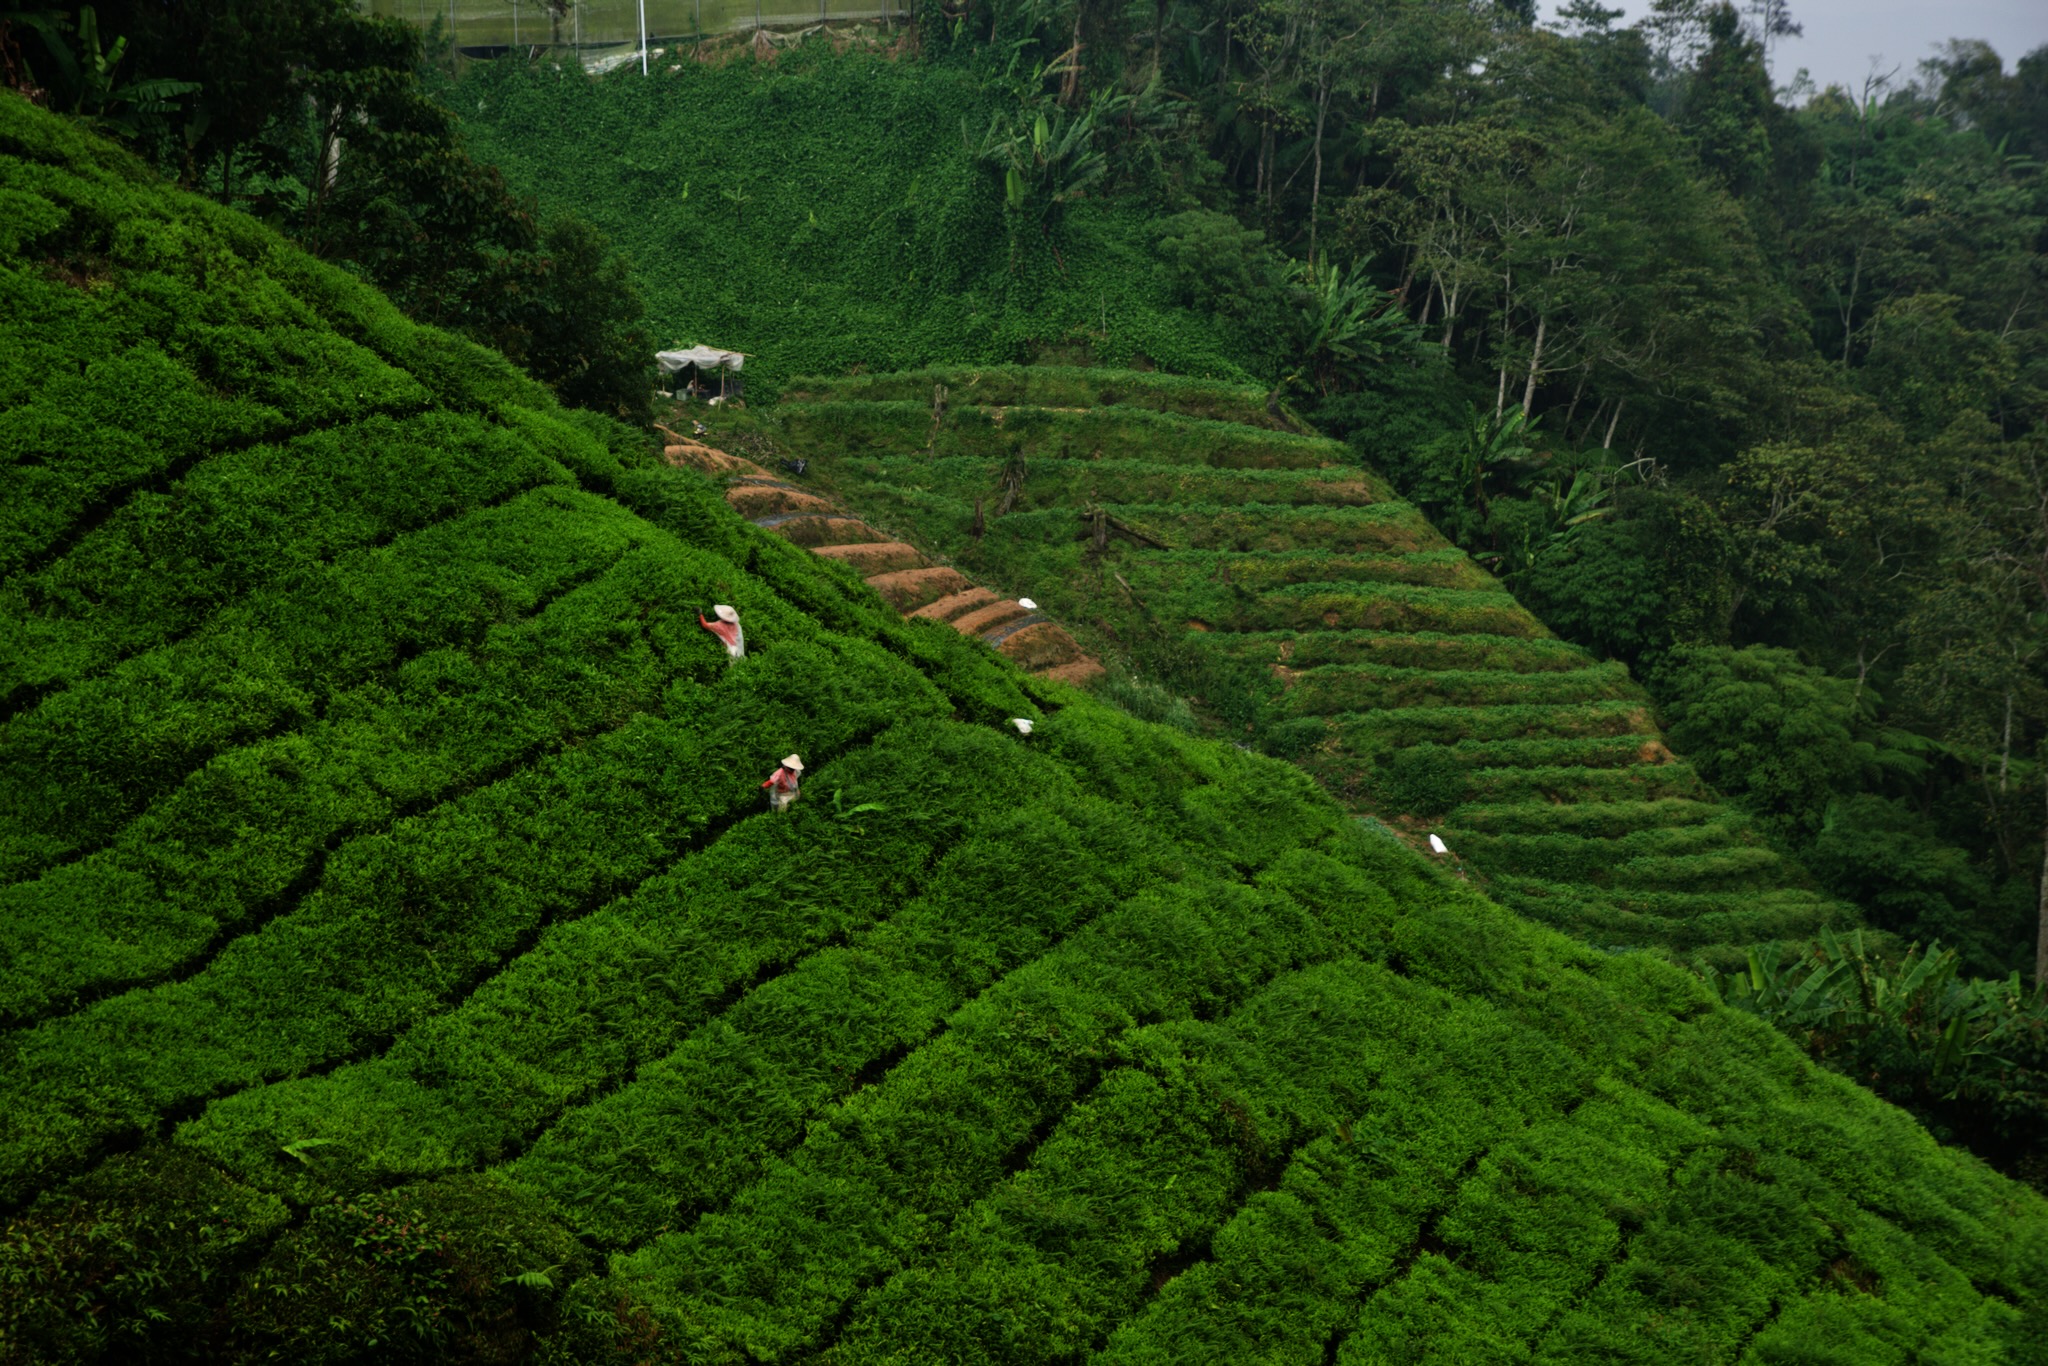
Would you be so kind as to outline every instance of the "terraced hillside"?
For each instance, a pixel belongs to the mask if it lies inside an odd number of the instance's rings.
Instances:
[[[667,439],[663,457],[672,465],[699,471],[723,485],[726,502],[756,525],[830,560],[849,566],[889,602],[913,618],[943,621],[961,634],[977,638],[1034,675],[1048,680],[1084,686],[1105,676],[1101,662],[1084,652],[1062,625],[1038,611],[1032,601],[1003,597],[967,579],[954,567],[936,564],[914,547],[893,540],[826,499],[757,464],[660,427]]]
[[[846,569],[754,525],[632,433],[570,416],[493,356],[406,322],[362,286],[297,254],[259,225],[159,185],[117,151],[0,94],[0,479],[7,716],[0,728],[0,1362],[564,1362],[1011,1361],[2037,1361],[2048,1334],[2048,1202],[1954,1151],[1651,954],[1604,954],[1514,916],[1343,811],[1295,768],[1139,721],[1015,666],[944,624],[904,619]],[[768,814],[755,784],[791,748],[810,763],[794,810]],[[751,649],[733,662],[693,619],[714,598],[742,608]]]
[[[1623,669],[1555,639],[1497,583],[1338,445],[1296,430],[1249,389],[1137,373],[1036,368],[935,371],[802,382],[765,420],[768,433],[810,460],[815,481],[875,523],[1012,594],[1027,594],[1106,653],[1120,653],[1201,693],[1213,712],[1264,730],[1268,746],[1297,759],[1351,806],[1376,813],[1416,837],[1433,830],[1509,906],[1603,946],[1654,946],[1726,959],[1745,943],[1811,934],[1839,910],[1753,835],[1746,817],[1714,800],[1689,764],[1666,749],[1647,698]]]

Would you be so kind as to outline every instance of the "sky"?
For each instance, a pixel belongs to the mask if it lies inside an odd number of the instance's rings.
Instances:
[[[1836,84],[1858,90],[1877,57],[1880,72],[1899,68],[1898,81],[1914,79],[1919,62],[1929,57],[1950,38],[1984,39],[2001,55],[2009,72],[2022,55],[2048,42],[2048,0],[1793,0],[1788,0],[1792,19],[1804,25],[1804,37],[1779,39],[1772,53],[1773,76],[1778,86],[1788,85],[1802,66],[1809,70],[1817,86]],[[1648,0],[1604,0],[1610,6],[1627,10],[1625,24],[1637,21],[1649,10]],[[1546,2],[1543,12],[1553,15],[1559,5]]]

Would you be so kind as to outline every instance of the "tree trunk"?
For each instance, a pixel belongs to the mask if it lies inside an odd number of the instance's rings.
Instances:
[[[1502,337],[1498,376],[1496,404],[1496,419],[1504,413],[1508,370],[1507,359],[1512,336],[1512,316],[1513,310],[1512,275],[1511,271],[1503,275],[1502,286],[1500,325]]]
[[[1842,312],[1845,332],[1841,362],[1845,368],[1849,365],[1853,332],[1853,316],[1856,296],[1860,287],[1860,275],[1864,249],[1859,245],[1856,253],[1848,297]]]
[[[2009,689],[2005,697],[2004,723],[2001,755],[1999,767],[1999,792],[2002,796],[2007,792],[2010,763],[2013,713],[2013,694]]]
[[[1082,44],[1081,32],[1083,8],[1077,5],[1075,14],[1070,65],[1064,81],[1060,101],[1064,105],[1071,105],[1079,92]]]
[[[2048,984],[2048,819],[2044,819],[2043,840],[2043,862],[2038,907],[2038,923],[2035,977],[2037,988]],[[2044,763],[2044,796],[2048,796],[2048,763]]]
[[[1614,411],[1607,428],[1603,442],[1603,449],[1611,449],[1616,429],[1622,411],[1625,405],[1625,398],[1617,400]]]
[[[1318,112],[1313,147],[1314,172],[1312,182],[1309,257],[1311,264],[1315,262],[1318,237],[1318,214],[1323,165],[1323,143],[1329,98],[1329,82],[1327,68],[1325,64],[1318,87]]]
[[[1603,396],[1596,402],[1596,406],[1589,418],[1587,426],[1581,433],[1577,444],[1582,445],[1589,439],[1592,432],[1600,427],[1601,419],[1606,411],[1608,400]]]
[[[1589,368],[1582,368],[1580,379],[1575,388],[1572,399],[1560,428],[1561,435],[1568,441],[1571,426],[1588,381],[1590,372]]]
[[[1521,408],[1525,421],[1530,415],[1537,386],[1547,330],[1547,316],[1539,316],[1539,326],[1534,342]]]
[[[1412,244],[1404,250],[1402,269],[1400,273],[1401,282],[1396,291],[1396,305],[1405,313],[1408,298],[1417,273],[1418,249]]]

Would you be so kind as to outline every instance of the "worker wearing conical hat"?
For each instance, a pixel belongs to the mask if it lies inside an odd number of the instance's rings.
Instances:
[[[700,625],[721,641],[730,657],[736,660],[745,656],[744,636],[736,609],[729,605],[719,604],[712,607],[714,620],[707,620],[700,611],[699,616]]]
[[[800,777],[803,767],[800,757],[793,753],[782,760],[779,766],[760,786],[768,791],[768,806],[773,811],[784,811],[798,797],[800,789]]]

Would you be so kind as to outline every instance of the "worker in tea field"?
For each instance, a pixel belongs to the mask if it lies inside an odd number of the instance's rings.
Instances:
[[[715,620],[708,620],[699,612],[700,626],[712,633],[724,646],[729,656],[734,659],[744,658],[745,652],[744,635],[736,609],[728,605],[720,604],[713,606],[712,610]]]
[[[787,809],[800,793],[800,776],[804,765],[798,755],[791,754],[781,761],[779,766],[760,786],[768,791],[768,805],[771,810],[779,812]]]

